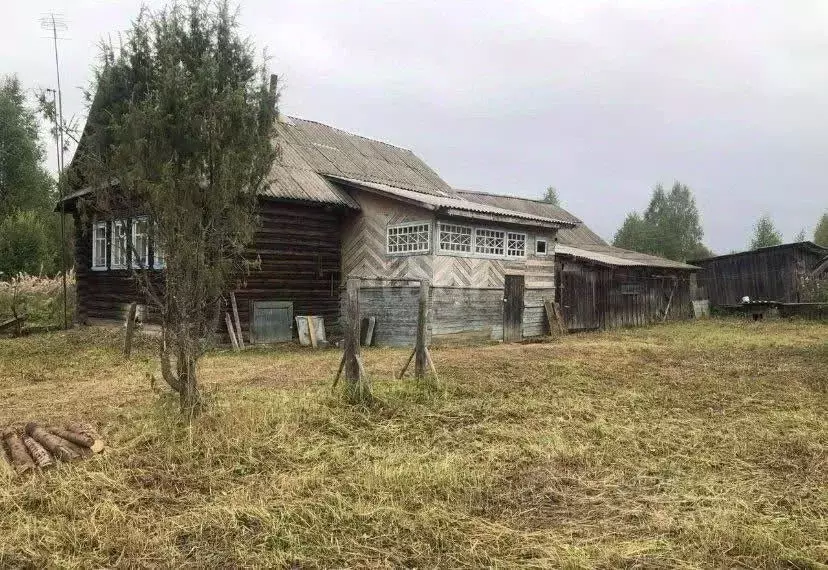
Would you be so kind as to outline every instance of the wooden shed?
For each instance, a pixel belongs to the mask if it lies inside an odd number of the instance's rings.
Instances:
[[[786,303],[797,303],[803,301],[801,293],[801,277],[812,274],[828,254],[828,249],[809,241],[805,241],[741,252],[692,261],[693,264],[701,268],[698,274],[698,290],[695,296],[699,299],[709,299],[712,306],[737,305],[746,295],[753,301],[774,301]]]
[[[576,225],[558,230],[555,248],[555,299],[560,305],[567,329],[571,331],[590,330],[642,325],[658,322],[692,318],[692,292],[694,285],[696,266],[610,246],[579,219],[558,206],[537,200],[469,191],[462,191],[466,198],[490,205],[554,217],[571,222]]]

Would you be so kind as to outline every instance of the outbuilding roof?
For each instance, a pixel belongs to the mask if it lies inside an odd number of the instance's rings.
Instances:
[[[526,198],[465,190],[457,190],[459,194],[466,198],[483,204],[517,210],[535,215],[554,216],[576,222],[574,227],[560,229],[557,234],[556,255],[562,255],[608,265],[617,266],[653,267],[694,270],[698,267],[660,257],[615,247],[608,244],[579,219],[559,206],[538,200]]]

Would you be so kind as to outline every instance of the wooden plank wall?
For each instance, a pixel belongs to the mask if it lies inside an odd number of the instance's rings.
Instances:
[[[710,299],[711,305],[731,305],[740,303],[743,296],[747,296],[754,300],[760,300],[786,302],[800,302],[799,285],[799,277],[814,266],[820,259],[820,255],[801,247],[792,246],[780,248],[750,252],[695,262],[702,269],[698,275],[698,299]]]
[[[261,267],[240,278],[240,285],[236,292],[240,318],[245,336],[249,338],[250,303],[254,300],[289,301],[294,302],[294,315],[311,314],[324,316],[328,333],[337,333],[339,324],[340,252],[340,214],[334,209],[302,204],[262,200],[259,209],[261,224],[247,253],[250,259],[261,258]],[[75,258],[78,298],[78,320],[83,323],[90,319],[122,320],[126,306],[139,297],[130,271],[91,271],[91,243],[90,224],[84,226],[76,219],[77,228]],[[160,283],[163,279],[163,272],[153,271]]]
[[[559,292],[564,320],[569,330],[609,329],[630,326],[641,326],[662,321],[669,302],[668,321],[688,319],[693,317],[691,288],[692,272],[651,268],[621,268],[596,265],[578,261],[559,261],[559,267],[561,288]]]

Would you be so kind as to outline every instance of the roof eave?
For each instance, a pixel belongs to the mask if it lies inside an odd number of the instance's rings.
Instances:
[[[470,219],[488,221],[496,223],[536,227],[559,230],[564,227],[574,227],[574,224],[566,226],[564,222],[537,220],[510,216],[489,214],[470,210],[464,210],[457,208],[452,208],[442,207],[437,210],[448,216]]]

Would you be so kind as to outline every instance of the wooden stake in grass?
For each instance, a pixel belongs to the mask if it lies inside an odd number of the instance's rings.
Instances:
[[[24,435],[21,439],[37,466],[42,469],[46,469],[55,465],[55,461],[49,452],[40,444],[29,436]]]
[[[130,359],[133,338],[135,329],[135,325],[137,308],[137,302],[132,302],[128,308],[126,316],[126,330],[124,348],[124,355],[126,359]]]
[[[56,458],[62,461],[71,461],[79,458],[81,456],[67,446],[64,445],[59,438],[51,434],[34,422],[30,422],[25,429],[26,433],[44,447]]]
[[[349,278],[346,287],[347,298],[344,333],[344,350],[338,373],[334,381],[334,387],[344,369],[346,382],[346,391],[348,399],[354,403],[368,404],[373,398],[369,382],[362,363],[360,353],[360,327],[359,294],[360,284],[358,278]]]
[[[415,379],[421,381],[425,378],[426,370],[426,366],[430,368],[435,378],[439,383],[439,378],[429,350],[426,343],[427,331],[427,312],[430,284],[427,280],[420,280],[420,288],[418,314],[418,321],[415,345],[414,349],[401,370],[398,376],[401,380],[413,359],[415,363]]]

